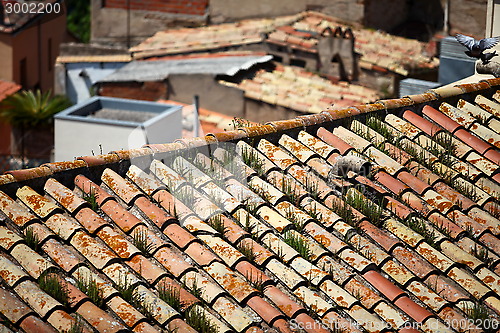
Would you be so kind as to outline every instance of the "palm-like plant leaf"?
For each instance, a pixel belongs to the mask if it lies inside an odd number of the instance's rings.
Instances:
[[[65,96],[55,96],[51,97],[51,91],[42,94],[40,90],[34,91],[23,91],[10,96],[3,101],[0,106],[0,117],[9,123],[14,126],[25,126],[27,127],[47,124],[51,122],[53,115],[65,109],[71,105],[71,103]]]

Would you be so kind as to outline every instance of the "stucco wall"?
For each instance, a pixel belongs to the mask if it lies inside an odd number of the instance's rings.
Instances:
[[[12,39],[10,34],[6,34],[0,33],[0,59],[2,59],[0,63],[0,79],[8,81],[13,81],[12,60],[13,62],[12,55]]]
[[[66,17],[62,14],[51,16],[47,15],[43,20],[39,21],[17,33],[12,38],[12,80],[21,85],[21,63],[22,59],[26,58],[26,84],[23,88],[30,89],[38,87],[45,91],[53,89],[54,81],[54,69],[55,61],[59,53],[59,46],[62,42],[64,38]],[[49,60],[49,38],[51,41],[51,52]]]
[[[230,116],[239,117],[244,117],[244,101],[243,92],[238,89],[225,86],[217,83],[212,75],[205,75],[201,74],[197,75],[171,75],[168,79],[168,97],[169,99],[185,103],[192,104],[194,95],[198,95],[200,99],[200,106],[207,109],[216,111]]]
[[[32,89],[38,84],[40,84],[40,80],[39,65],[41,62],[39,50],[39,36],[38,25],[33,26],[24,30],[13,38],[13,77],[14,81],[20,84],[24,84],[23,88],[28,89]],[[26,82],[22,82],[21,65],[21,61],[26,58]]]
[[[262,0],[246,1],[224,0],[210,0],[209,12],[210,14],[210,22],[215,23],[228,22],[245,18],[262,17],[269,17],[292,14],[309,9],[319,10],[327,14],[335,16],[341,19],[358,22],[362,22],[364,7],[363,0],[298,0],[274,1]]]
[[[253,121],[263,123],[270,121],[283,120],[287,119],[291,119],[304,114],[281,106],[276,105],[272,105],[261,101],[254,100],[249,98],[245,98],[245,111],[244,118]]]

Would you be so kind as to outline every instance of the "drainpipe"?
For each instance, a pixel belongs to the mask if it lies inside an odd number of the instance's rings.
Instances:
[[[127,28],[126,26],[127,30],[126,32],[127,36],[126,35],[127,40],[126,42],[127,44],[127,49],[130,49],[131,45],[130,40],[130,0],[127,0]]]
[[[193,130],[193,137],[198,137],[199,135],[199,97],[200,96],[196,95],[194,97],[194,105]]]
[[[443,25],[444,31],[448,36],[450,33],[450,28],[449,19],[450,13],[449,15],[450,9],[450,4],[451,6],[450,0],[445,0],[444,16],[444,20]]]

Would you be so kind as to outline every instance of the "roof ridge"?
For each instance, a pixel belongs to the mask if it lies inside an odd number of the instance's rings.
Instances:
[[[477,93],[482,90],[490,89],[500,85],[500,78],[483,79],[476,83],[469,83],[450,86],[445,86],[428,90],[421,94],[404,96],[400,98],[381,100],[368,104],[357,105],[336,110],[326,110],[316,114],[304,115],[288,120],[271,121],[264,124],[241,128],[220,133],[209,133],[203,137],[178,139],[171,143],[146,145],[140,148],[118,151],[112,151],[106,154],[78,157],[73,161],[53,162],[44,164],[38,167],[26,169],[6,171],[0,178],[0,186],[20,181],[26,181],[42,177],[48,177],[55,173],[76,169],[94,167],[110,164],[143,156],[151,156],[157,153],[165,153],[170,151],[194,148],[216,143],[255,138],[279,132],[312,126],[318,126],[328,122],[343,119],[357,115],[380,110],[394,110],[405,107],[414,107],[441,99],[447,99],[468,93]]]

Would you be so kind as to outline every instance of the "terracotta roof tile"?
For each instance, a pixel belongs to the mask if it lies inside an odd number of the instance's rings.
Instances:
[[[276,68],[272,71],[260,70],[252,77],[247,78],[237,83],[226,81],[218,81],[224,85],[238,88],[245,92],[245,96],[248,98],[259,100],[269,104],[278,105],[304,113],[319,113],[327,109],[333,104],[337,107],[348,107],[360,102],[372,102],[379,98],[376,91],[359,85],[335,83],[329,80],[316,75],[312,75],[304,69],[296,67],[286,66],[275,64]],[[275,126],[280,130],[288,128],[294,123],[298,126],[308,122],[303,118],[298,118],[292,121],[271,122],[270,125]],[[259,89],[259,93],[255,92],[255,88]]]
[[[459,103],[440,106],[441,98],[432,93],[423,96],[356,107],[350,122],[333,121],[329,113],[303,117],[299,120],[246,129],[247,142],[234,142],[236,150],[220,142],[206,155],[203,145],[214,143],[203,138],[178,145],[118,153],[125,161],[112,171],[105,167],[121,158],[116,155],[95,158],[96,166],[77,163],[76,168],[43,168],[58,173],[49,179],[50,173],[24,172],[22,185],[11,177],[0,193],[0,208],[6,221],[0,228],[0,270],[6,291],[19,298],[0,310],[5,317],[12,318],[16,330],[47,322],[60,330],[72,325],[75,314],[81,314],[86,325],[102,330],[153,331],[167,326],[190,332],[184,313],[190,305],[206,314],[221,331],[252,332],[272,328],[290,331],[292,319],[301,324],[341,322],[355,332],[360,328],[374,332],[387,327],[400,332],[407,320],[423,323],[422,331],[432,332],[434,324],[446,331],[445,320],[465,320],[467,304],[483,303],[490,317],[498,320],[500,257],[498,208],[499,177],[498,148],[488,142],[498,117],[479,104],[494,105],[485,84],[436,90]],[[33,279],[48,273],[48,269],[67,281],[93,279],[102,291],[108,307],[100,309],[70,284],[71,307],[58,303],[40,289]],[[349,172],[344,179],[332,177],[333,167],[342,156],[356,156],[371,164],[374,177]],[[179,288],[183,304],[179,312],[158,297],[163,285]],[[39,239],[40,247],[34,252],[23,238],[29,225]],[[121,284],[125,282],[142,297],[139,303],[127,302]],[[386,117],[373,121],[356,116],[360,113],[385,109]],[[97,208],[84,201],[82,192],[95,194]],[[382,218],[376,216],[365,207],[381,206]],[[20,303],[24,309],[18,318],[11,313]],[[404,111],[409,100],[424,102]],[[361,194],[358,201],[347,198],[354,193]],[[275,71],[291,76],[283,66]],[[139,154],[143,157],[140,164],[133,164]],[[93,175],[91,181],[77,172]],[[300,83],[312,78],[300,75]],[[238,140],[231,136],[219,140]],[[234,165],[227,161],[232,153]],[[451,156],[442,155],[448,148]],[[66,186],[74,181],[75,189]],[[97,325],[97,317],[105,319]]]
[[[21,86],[13,82],[6,81],[2,80],[0,80],[0,101],[4,100],[7,97],[15,93],[22,88],[21,87]]]

